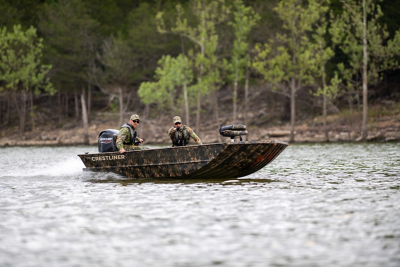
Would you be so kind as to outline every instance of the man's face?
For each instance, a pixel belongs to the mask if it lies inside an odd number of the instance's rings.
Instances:
[[[177,128],[177,127],[181,127],[182,123],[180,122],[176,122],[175,124],[174,122],[174,127]]]
[[[138,126],[139,122],[139,120],[130,120],[130,123],[132,127],[136,128]]]

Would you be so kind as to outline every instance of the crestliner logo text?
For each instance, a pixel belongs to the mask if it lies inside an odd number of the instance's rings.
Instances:
[[[125,155],[116,155],[114,156],[105,156],[95,157],[91,157],[91,160],[94,161],[99,161],[110,160],[114,160],[125,159]]]

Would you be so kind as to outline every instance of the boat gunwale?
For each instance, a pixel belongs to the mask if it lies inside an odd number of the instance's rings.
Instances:
[[[120,151],[108,152],[102,152],[92,153],[82,154],[78,154],[78,156],[84,156],[97,155],[102,154],[100,155],[114,154],[118,154],[118,155],[127,153],[138,152],[152,151],[156,150],[171,149],[177,149],[190,148],[201,147],[219,145],[243,145],[264,144],[272,144],[270,143],[280,144],[284,145],[289,146],[289,143],[282,141],[269,140],[267,141],[243,141],[236,143],[227,142],[221,143],[214,143],[198,145],[198,144],[194,145],[175,147],[170,147],[172,146],[166,147],[154,148],[142,150],[135,150],[127,151],[123,153],[118,152]]]

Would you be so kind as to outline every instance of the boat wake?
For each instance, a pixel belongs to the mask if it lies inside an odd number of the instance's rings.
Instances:
[[[0,173],[0,177],[21,177],[25,178],[34,177],[66,177],[71,176],[76,177],[76,176],[84,173],[82,169],[84,166],[79,159],[80,158],[72,157],[71,158],[67,158],[60,162],[55,161],[49,162],[43,162],[31,164],[27,164],[26,168],[22,168],[15,169],[14,166],[10,166]]]
[[[71,157],[62,162],[56,163],[52,165],[48,166],[44,167],[46,168],[41,167],[36,170],[35,171],[33,175],[38,176],[36,175],[55,176],[73,176],[78,175],[83,173],[83,170],[84,166],[81,161],[77,158],[75,157]]]

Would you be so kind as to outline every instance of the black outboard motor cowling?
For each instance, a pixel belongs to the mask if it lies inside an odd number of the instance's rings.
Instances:
[[[98,140],[98,148],[99,152],[113,152],[117,151],[116,143],[116,139],[118,135],[119,131],[114,129],[108,129],[100,132]]]

